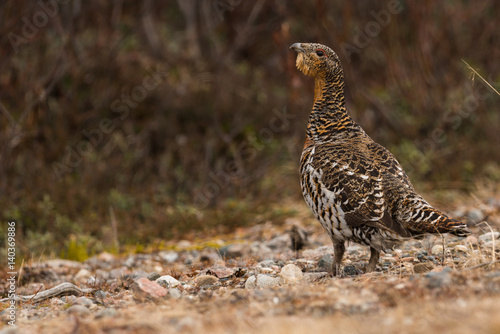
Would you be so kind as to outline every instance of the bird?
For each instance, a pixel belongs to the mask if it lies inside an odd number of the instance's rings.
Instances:
[[[432,206],[420,195],[416,192],[407,175],[393,154],[387,149],[373,140],[353,119],[346,110],[344,91],[345,84],[343,70],[339,57],[330,47],[316,43],[295,43],[289,47],[297,52],[296,67],[304,74],[314,79],[314,100],[306,130],[306,137],[300,160],[300,183],[304,199],[313,214],[327,232],[333,244],[334,256],[331,272],[335,277],[342,274],[341,265],[345,249],[345,243],[349,241],[370,247],[370,257],[364,273],[375,271],[381,252],[394,249],[410,238],[430,234],[450,233],[462,237],[467,236],[470,232],[466,224],[452,218]]]

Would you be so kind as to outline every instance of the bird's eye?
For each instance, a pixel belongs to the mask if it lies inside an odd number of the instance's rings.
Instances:
[[[324,56],[325,54],[324,50],[320,49],[318,49],[317,51],[316,49],[316,54],[320,57]]]

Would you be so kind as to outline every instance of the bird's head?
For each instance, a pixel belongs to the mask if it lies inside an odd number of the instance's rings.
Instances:
[[[293,49],[298,53],[296,63],[297,68],[305,74],[316,79],[324,79],[336,77],[342,70],[339,57],[337,55],[332,49],[324,45],[316,43],[296,43],[291,45],[290,49]]]

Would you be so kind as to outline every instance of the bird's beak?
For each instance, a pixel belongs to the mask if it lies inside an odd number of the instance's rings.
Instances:
[[[302,48],[301,43],[295,43],[289,47],[291,48],[289,49],[294,49],[296,52],[301,53],[305,53],[305,50]]]

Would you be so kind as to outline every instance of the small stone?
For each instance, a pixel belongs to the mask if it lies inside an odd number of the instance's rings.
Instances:
[[[257,287],[264,288],[270,288],[275,287],[279,285],[279,279],[267,275],[261,274],[256,275],[258,276],[252,276],[246,281],[245,286],[246,289],[252,289]]]
[[[248,245],[244,244],[232,244],[219,248],[219,252],[222,258],[234,258],[241,257],[249,253],[251,249],[252,248]]]
[[[442,271],[436,272],[430,272],[425,275],[427,287],[432,289],[436,288],[440,288],[449,285],[452,281],[450,273],[453,271],[450,267],[446,267],[441,270]]]
[[[348,276],[352,276],[359,275],[360,273],[354,265],[345,265],[343,269],[344,274]]]
[[[434,267],[434,265],[430,262],[424,262],[420,263],[414,264],[413,268],[415,273],[418,273],[416,274],[427,272],[433,269]]]
[[[432,247],[431,252],[434,255],[440,255],[442,254],[444,249],[442,245],[436,245]]]
[[[77,273],[74,278],[79,281],[82,282],[88,279],[92,276],[92,273],[88,270],[84,268],[81,268]]]
[[[271,268],[271,267],[276,265],[276,262],[274,260],[270,259],[266,260],[265,260],[258,263],[257,266],[259,266],[265,268]]]
[[[304,280],[309,283],[312,283],[317,282],[322,279],[329,276],[329,272],[310,272],[308,273],[304,273]]]
[[[156,279],[156,282],[162,286],[168,288],[175,287],[182,284],[179,281],[173,277],[169,275],[165,275]]]
[[[301,269],[297,266],[293,264],[286,264],[282,269],[279,275],[280,275],[281,281],[282,283],[291,284],[299,282],[303,277],[303,273]]]
[[[331,270],[333,263],[333,256],[330,254],[326,254],[319,259],[318,264],[319,269],[327,271],[331,271]]]
[[[171,288],[168,290],[168,294],[171,298],[178,299],[182,297],[182,296],[181,292],[176,288]]]
[[[117,313],[117,312],[115,309],[111,308],[106,308],[102,309],[96,313],[95,318],[108,318],[115,317]]]
[[[492,240],[500,238],[500,232],[496,231],[494,232],[489,232],[484,234],[480,236],[479,235],[479,240],[483,243],[485,242],[492,241]]]
[[[461,240],[461,244],[469,246],[470,245],[477,245],[478,243],[478,238],[472,235],[470,235],[465,238],[466,239]]]
[[[482,243],[482,247],[484,249],[491,250],[491,249],[495,248],[496,251],[500,250],[500,241],[498,240],[493,240]]]
[[[158,255],[160,258],[168,263],[172,263],[176,261],[179,257],[178,253],[173,251],[162,251],[158,253]]]
[[[249,277],[245,283],[245,288],[248,289],[252,289],[256,288],[256,276],[254,275],[250,277]]]
[[[146,277],[151,281],[155,281],[162,276],[159,273],[155,272],[154,272],[150,274]]]
[[[482,221],[484,218],[485,217],[483,212],[481,210],[477,209],[472,209],[467,213],[467,217],[472,220],[476,222]]]
[[[73,301],[73,305],[81,305],[86,307],[89,308],[93,305],[93,301],[91,299],[84,297],[78,297]]]
[[[229,277],[233,275],[234,273],[234,269],[225,267],[223,266],[213,266],[209,268],[208,268],[206,272],[207,274],[215,276],[220,279]]]
[[[219,281],[220,280],[216,277],[212,275],[199,275],[195,280],[197,286],[201,287],[206,286],[213,285]]]
[[[143,277],[136,280],[138,288],[134,290],[134,296],[140,299],[146,298],[157,299],[163,297],[167,294],[167,290],[154,281],[151,281],[145,277]]]
[[[454,248],[455,251],[467,253],[469,250],[466,246],[462,245],[456,245]]]
[[[74,305],[70,307],[67,310],[68,313],[73,314],[80,316],[86,316],[90,315],[90,312],[88,308],[82,305]]]

